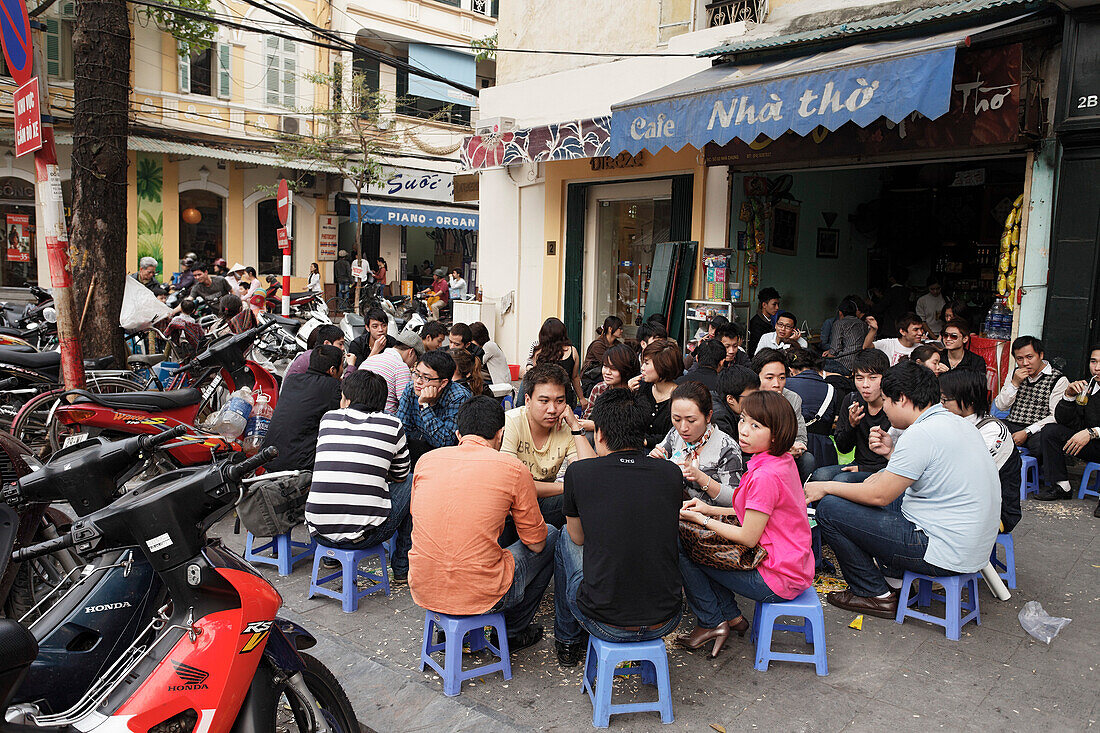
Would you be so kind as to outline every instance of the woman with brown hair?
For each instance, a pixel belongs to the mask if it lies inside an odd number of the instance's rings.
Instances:
[[[588,396],[588,404],[582,415],[581,424],[583,428],[591,433],[595,428],[590,418],[593,407],[598,397],[609,389],[619,387],[627,387],[629,381],[639,373],[638,357],[634,350],[624,344],[616,344],[607,350],[602,359],[602,373],[603,381],[595,385]]]
[[[464,349],[452,349],[448,351],[455,363],[456,370],[453,381],[466,387],[475,396],[481,395],[492,396],[492,393],[485,384],[481,372],[481,361]]]
[[[527,362],[525,372],[537,364],[555,364],[564,369],[570,380],[570,387],[567,391],[567,402],[572,407],[578,406],[586,407],[588,402],[583,396],[580,378],[580,362],[577,350],[571,343],[564,324],[560,319],[552,317],[545,320],[540,329],[538,340],[533,346],[531,355]]]
[[[609,348],[619,343],[623,333],[623,320],[616,316],[608,316],[604,321],[602,327],[597,329],[597,338],[588,346],[581,368],[582,384],[587,382],[586,386],[589,390],[591,385],[598,383],[600,376],[598,371],[603,363],[603,356]]]
[[[672,426],[670,414],[671,396],[677,385],[675,380],[683,375],[683,356],[677,343],[670,339],[654,339],[647,344],[641,355],[641,373],[629,381],[629,387],[637,393],[639,403],[647,417],[647,424],[645,428],[647,450],[651,450],[665,438]]]
[[[684,503],[680,518],[713,530],[723,538],[750,547],[761,545],[768,553],[761,563],[753,570],[721,570],[694,562],[681,552],[680,569],[687,601],[699,622],[694,632],[677,637],[677,643],[694,650],[713,640],[710,656],[716,657],[732,631],[743,637],[750,625],[737,606],[735,593],[758,602],[778,602],[794,599],[813,584],[814,562],[805,499],[794,458],[788,453],[796,438],[797,422],[793,407],[782,395],[771,391],[756,391],[742,398],[738,437],[742,452],[754,455],[733,496],[732,508],[713,506],[697,498]],[[734,514],[741,526],[722,519]]]

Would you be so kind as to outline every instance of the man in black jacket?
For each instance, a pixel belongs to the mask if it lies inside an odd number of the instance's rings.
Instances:
[[[314,348],[310,356],[309,369],[304,373],[290,375],[284,380],[263,446],[275,446],[279,452],[278,457],[266,465],[268,471],[291,470],[312,470],[314,461],[320,421],[324,414],[339,407],[341,394],[339,377],[343,361],[343,350],[331,345],[324,345]]]
[[[720,372],[717,387],[718,404],[714,411],[711,422],[723,432],[736,439],[738,432],[738,422],[740,418],[740,401],[746,395],[759,389],[760,385],[759,375],[747,366],[728,366]]]

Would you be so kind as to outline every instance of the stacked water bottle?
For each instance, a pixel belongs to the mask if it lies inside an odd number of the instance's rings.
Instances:
[[[206,428],[230,440],[245,436],[241,446],[247,455],[254,455],[263,444],[273,411],[269,404],[270,396],[261,392],[254,398],[251,388],[242,387],[231,395],[225,406],[207,423]]]
[[[1012,312],[1007,306],[1005,300],[1001,297],[996,299],[983,325],[983,337],[999,340],[1007,340],[1011,339],[1013,320]]]

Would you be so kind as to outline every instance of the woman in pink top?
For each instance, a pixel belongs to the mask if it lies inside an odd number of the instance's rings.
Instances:
[[[756,569],[748,571],[725,571],[694,563],[682,552],[679,563],[688,604],[700,623],[692,633],[678,636],[676,642],[688,648],[696,649],[713,640],[711,657],[716,656],[733,630],[743,637],[749,627],[736,602],[735,593],[758,602],[777,602],[795,598],[813,584],[814,562],[804,496],[795,462],[788,452],[793,444],[797,428],[797,419],[789,402],[779,394],[771,391],[760,391],[747,395],[742,401],[738,437],[742,452],[753,455],[734,495],[732,509],[709,505],[696,499],[684,503],[680,518],[714,530],[721,536],[750,547],[759,544],[767,550],[767,557]],[[730,514],[735,514],[741,527],[721,520]]]

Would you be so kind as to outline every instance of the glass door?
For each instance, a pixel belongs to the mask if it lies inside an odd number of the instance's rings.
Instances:
[[[592,335],[607,315],[616,315],[624,321],[624,334],[631,338],[636,332],[638,322],[644,312],[655,245],[669,240],[671,213],[671,186],[669,180],[593,187],[590,193],[589,209],[590,237],[594,260],[593,302],[586,315],[585,331]]]

